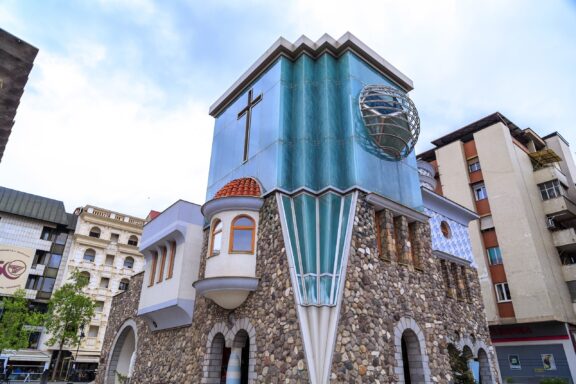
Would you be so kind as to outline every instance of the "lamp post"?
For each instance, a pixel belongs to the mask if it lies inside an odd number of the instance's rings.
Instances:
[[[83,322],[80,326],[80,333],[79,337],[80,339],[78,343],[77,348],[76,355],[74,361],[74,372],[77,368],[77,360],[79,352],[79,348],[83,338],[85,337],[84,328],[85,328],[85,324]],[[72,381],[68,381],[68,379],[70,372],[70,367],[69,365],[67,372],[66,378],[67,384],[73,384],[73,382]]]

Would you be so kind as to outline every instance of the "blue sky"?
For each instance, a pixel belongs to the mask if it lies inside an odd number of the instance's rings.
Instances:
[[[530,127],[542,135],[558,130],[576,149],[576,131],[572,114],[576,105],[576,2],[555,0],[453,1],[266,1],[201,1],[97,0],[60,1],[3,0],[0,4],[0,26],[40,49],[16,117],[16,122],[0,166],[0,185],[63,200],[69,212],[80,205],[91,204],[142,217],[151,209],[162,210],[179,198],[203,204],[206,186],[213,121],[207,109],[280,35],[294,42],[302,33],[315,40],[326,32],[337,38],[349,30],[414,81],[412,94],[423,124],[417,152],[431,148],[429,141],[498,110],[522,128]]]

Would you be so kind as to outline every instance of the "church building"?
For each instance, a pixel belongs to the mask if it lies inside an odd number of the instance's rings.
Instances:
[[[293,44],[280,37],[209,109],[215,121],[206,203],[202,206],[179,200],[145,225],[139,247],[147,263],[143,272],[134,276],[128,289],[113,299],[96,383],[354,383],[451,383],[455,378],[451,356],[463,357],[477,383],[499,383],[467,230],[469,222],[479,218],[475,213],[433,192],[435,181],[429,163],[417,162],[413,151],[420,129],[419,113],[407,93],[414,88],[410,79],[348,32],[337,40],[325,35],[315,42],[303,36]]]

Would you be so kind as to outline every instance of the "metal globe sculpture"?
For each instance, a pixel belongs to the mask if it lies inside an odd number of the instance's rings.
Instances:
[[[361,113],[369,134],[376,146],[388,156],[398,160],[406,157],[413,149],[417,141],[420,130],[420,122],[416,107],[412,101],[404,92],[388,86],[380,85],[367,85],[362,90],[359,97],[359,105]]]

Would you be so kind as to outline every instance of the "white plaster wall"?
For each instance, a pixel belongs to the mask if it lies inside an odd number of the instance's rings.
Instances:
[[[463,206],[473,211],[476,211],[475,202],[469,186],[468,170],[466,157],[464,153],[463,143],[458,140],[441,148],[436,151],[438,170],[442,187],[443,195],[447,198],[454,201]]]
[[[212,219],[212,223],[217,219],[221,220],[223,225],[222,234],[222,242],[220,254],[215,256],[211,256],[207,258],[205,276],[207,278],[221,276],[238,276],[255,277],[256,265],[256,256],[257,252],[256,247],[258,233],[257,232],[259,215],[258,212],[235,210],[218,213]],[[251,217],[255,222],[256,229],[254,245],[255,249],[254,254],[229,253],[229,251],[232,220],[240,215],[245,215]],[[209,251],[212,247],[212,244],[209,244]]]
[[[151,270],[151,255],[146,255],[147,262],[145,268],[145,274],[140,299],[139,308],[146,308],[154,305],[158,305],[175,299],[194,300],[195,296],[195,290],[191,284],[197,280],[201,254],[203,238],[203,226],[188,224],[185,240],[177,243],[174,265],[173,277],[170,279],[165,279],[159,283],[157,282],[161,259],[159,252],[158,263],[156,270],[156,277],[154,285],[149,286]],[[165,276],[167,272],[169,263],[170,251],[168,250],[166,259]]]
[[[469,209],[475,212],[476,210],[475,202],[469,185],[469,181],[467,163],[462,142],[457,141],[436,150],[438,166],[438,170],[444,196]],[[485,310],[487,320],[492,323],[497,322],[499,318],[496,300],[493,289],[493,284],[489,272],[480,229],[479,220],[475,220],[470,222],[468,229],[474,260],[477,268]]]
[[[570,148],[564,141],[557,136],[553,136],[547,139],[546,138],[546,143],[550,149],[551,149],[563,159],[559,164],[562,172],[567,177],[569,190],[568,191],[568,195],[572,200],[576,200],[576,189],[574,183],[576,176],[576,166],[574,162]]]
[[[529,156],[513,143],[509,130],[501,122],[474,134],[492,214],[503,258],[517,320],[521,322],[549,320],[572,321],[576,320],[572,310],[567,287],[561,277],[560,261],[549,232],[546,227],[545,215],[542,208],[541,196],[533,178],[533,171]]]

